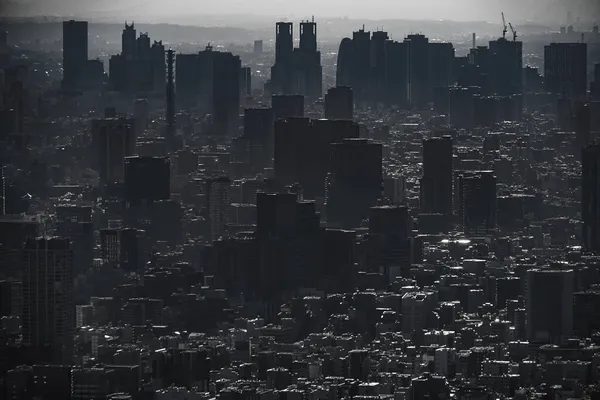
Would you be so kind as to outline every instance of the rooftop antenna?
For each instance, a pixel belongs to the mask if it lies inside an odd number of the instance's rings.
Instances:
[[[512,32],[513,36],[513,41],[516,41],[517,37],[517,33],[515,29],[513,28],[512,23],[509,23],[509,26]]]
[[[502,17],[503,25],[502,38],[505,39],[506,37],[507,30],[507,26],[504,14],[503,12],[501,13]]]

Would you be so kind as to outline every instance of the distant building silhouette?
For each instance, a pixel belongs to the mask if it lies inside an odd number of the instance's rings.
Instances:
[[[587,80],[587,43],[552,43],[544,47],[544,71],[545,91],[560,95],[564,95],[569,98],[578,99],[585,98],[588,89]]]
[[[421,181],[420,208],[422,213],[433,213],[442,214],[448,216],[452,216],[453,182],[453,142],[451,136],[445,136],[441,138],[432,138],[423,140],[423,175]]]
[[[583,222],[583,230],[582,234],[583,244],[585,248],[591,251],[600,252],[600,145],[594,144],[583,148],[582,153],[581,173],[582,179],[582,191],[581,210]]]
[[[63,86],[67,89],[71,90],[79,88],[83,78],[88,58],[88,21],[77,21],[71,20],[69,21],[64,21],[62,25],[63,33]]]
[[[353,120],[354,101],[352,88],[348,87],[339,86],[334,88],[329,89],[325,97],[325,118],[328,119]]]

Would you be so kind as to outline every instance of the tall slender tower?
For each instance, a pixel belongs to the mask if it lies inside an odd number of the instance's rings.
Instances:
[[[167,69],[166,106],[167,137],[169,150],[174,150],[175,146],[175,98],[174,75],[174,53],[172,49],[169,49],[167,53]]]

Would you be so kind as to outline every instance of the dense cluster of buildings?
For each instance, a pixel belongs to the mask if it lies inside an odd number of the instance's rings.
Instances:
[[[600,399],[600,143],[600,61],[592,50],[600,43],[597,28],[587,43],[555,42],[544,47],[544,71],[523,64],[523,42],[503,37],[456,57],[454,46],[414,34],[397,43],[385,32],[360,30],[340,42],[335,86],[323,91],[323,69],[315,21],[300,23],[299,48],[294,48],[293,23],[277,23],[271,79],[260,89],[251,84],[255,61],[263,65],[263,41],[255,41],[249,54],[234,55],[211,45],[194,54],[179,54],[127,25],[122,34],[122,53],[111,57],[107,76],[99,60],[88,60],[87,22],[64,21],[62,83],[40,93],[27,71],[53,65],[41,56],[23,67],[18,47],[8,48],[0,84],[1,197],[0,222],[0,397],[12,400],[55,399],[92,400],[251,400]]]

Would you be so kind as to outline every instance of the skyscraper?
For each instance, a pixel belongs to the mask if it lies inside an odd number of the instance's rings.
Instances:
[[[354,107],[353,92],[351,87],[339,86],[334,88],[330,88],[325,96],[325,118],[327,119],[352,120]]]
[[[429,39],[423,35],[415,34],[413,35],[408,35],[405,41],[409,48],[409,97],[412,104],[418,107],[425,107],[430,97],[430,81],[429,58]]]
[[[71,20],[63,22],[63,85],[68,89],[76,89],[82,80],[88,58],[88,25],[87,21],[77,21]]]
[[[272,106],[274,118],[275,121],[292,117],[300,118],[304,118],[304,96],[300,95],[272,95]]]
[[[165,157],[132,156],[125,158],[124,187],[124,197],[129,206],[136,206],[162,200],[168,200],[170,197],[170,163],[169,158]]]
[[[431,138],[423,141],[423,175],[421,179],[421,184],[420,203],[421,213],[438,213],[448,216],[452,215],[453,161],[453,142],[451,136],[446,136],[439,138]]]
[[[573,270],[532,269],[527,272],[527,276],[525,296],[526,310],[526,329],[528,342],[560,344],[572,336],[573,329],[573,303],[574,275]]]
[[[209,231],[211,240],[216,240],[224,234],[229,220],[229,207],[230,209],[229,193],[231,182],[229,178],[225,177],[219,177],[215,178],[210,178],[206,180],[205,194],[206,198],[206,208],[209,225]]]
[[[459,178],[458,184],[459,198],[459,215],[461,228],[467,235],[485,235],[493,233],[496,228],[496,177],[492,171],[464,172]]]
[[[73,338],[75,326],[75,307],[73,295],[73,264],[71,244],[68,239],[44,237],[35,239],[28,239],[24,247],[22,260],[23,274],[23,299],[22,320],[23,343],[40,350],[50,350],[53,362],[69,364],[73,356]]]
[[[587,43],[552,43],[544,47],[544,81],[546,91],[559,95],[564,95],[569,98],[585,98],[587,90]]]
[[[127,61],[131,61],[136,59],[137,51],[136,39],[137,35],[135,27],[133,21],[130,25],[126,23],[122,33],[122,55]]]
[[[125,157],[132,156],[135,150],[135,136],[134,121],[131,119],[119,118],[107,118],[103,119],[97,119],[92,121],[92,145],[94,150],[95,160],[95,167],[99,173],[101,183],[104,185],[116,183],[124,181],[125,167]]]
[[[490,85],[492,90],[492,94],[503,96],[522,95],[523,91],[523,42],[519,41],[509,41],[501,37],[500,39],[489,42],[490,59],[489,72]]]
[[[363,139],[352,138],[354,139],[346,139],[339,143],[331,143],[331,173],[328,184],[327,193],[327,221],[329,225],[352,228],[360,226],[363,219],[368,217],[370,208],[376,205],[377,201],[382,195],[382,145]]]
[[[591,251],[600,252],[600,144],[594,144],[583,148],[582,153],[582,170],[581,174],[582,178],[582,198],[581,203],[582,207],[583,231],[582,235],[584,247]]]

